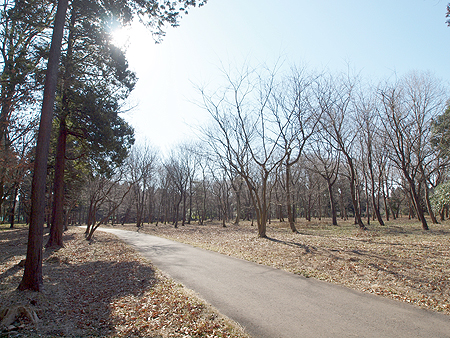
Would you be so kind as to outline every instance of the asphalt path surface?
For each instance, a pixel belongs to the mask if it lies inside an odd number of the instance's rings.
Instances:
[[[158,237],[141,233],[114,229],[98,229],[113,233],[132,246],[145,257],[152,261],[157,267],[176,281],[193,290],[222,313],[242,325],[251,336],[261,338],[330,337],[450,337],[450,316],[417,308],[408,304],[356,291],[336,285],[288,273],[281,270],[230,257]]]

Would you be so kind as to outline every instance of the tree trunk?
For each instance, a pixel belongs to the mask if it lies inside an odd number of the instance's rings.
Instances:
[[[236,217],[234,223],[235,225],[239,225],[241,212],[241,200],[240,191],[235,191],[236,195]]]
[[[372,193],[371,191],[372,197],[372,202],[374,210],[377,220],[381,226],[383,226],[385,225],[381,215],[380,209],[380,205],[379,200],[377,202],[377,200],[374,189],[375,183],[373,177],[372,180]]]
[[[383,197],[385,210],[386,220],[388,221],[390,220],[389,207],[389,191],[387,190],[387,192],[384,191],[384,186],[382,190],[383,192]],[[388,188],[386,186],[386,189],[388,189]]]
[[[353,162],[349,156],[347,156],[348,166],[349,164],[351,176],[350,179],[350,189],[353,207],[354,207],[355,219],[356,224],[358,225],[360,229],[365,230],[366,228],[362,221],[359,207],[357,198],[357,194],[355,185],[356,181],[356,176],[355,169],[353,165]]]
[[[175,228],[178,228],[179,211],[179,207],[181,203],[182,199],[182,195],[180,195],[180,199],[179,200],[174,206],[174,217],[173,224]]]
[[[264,209],[260,211],[257,210],[257,215],[258,233],[258,237],[263,238],[267,238],[266,232],[267,216],[267,208]]]
[[[57,79],[61,49],[62,38],[66,13],[68,5],[68,0],[59,0],[54,25],[51,45],[47,67],[40,123],[36,148],[36,155],[32,182],[31,203],[31,217],[29,229],[27,251],[24,274],[19,286],[19,290],[27,290],[40,291],[43,283],[42,272],[42,258],[43,232],[45,208],[45,190],[47,171],[47,164],[49,149],[53,111],[57,83]]]
[[[318,219],[321,220],[322,216],[322,212],[321,199],[321,195],[319,191],[318,198]]]
[[[48,248],[53,247],[63,247],[63,236],[62,236],[64,228],[64,182],[65,160],[65,154],[67,135],[66,123],[65,119],[61,117],[57,145],[57,150],[55,167],[54,188],[54,194],[52,214],[52,219],[49,237],[46,247]]]
[[[192,189],[192,183],[190,183],[189,194],[189,200],[188,217],[187,224],[191,224],[192,216],[192,209],[193,201],[192,194],[193,196]]]
[[[429,190],[427,183],[425,181],[425,198],[428,211],[429,214],[433,224],[438,224],[438,222],[433,211],[432,206],[430,201]]]
[[[306,211],[306,217],[307,221],[311,221],[311,207],[312,197],[310,193],[309,192],[308,199],[308,207]]]
[[[286,166],[286,183],[285,181],[286,187],[286,202],[288,215],[288,219],[290,227],[292,232],[296,233],[298,232],[295,225],[293,212],[292,207],[290,184],[291,179],[290,178],[290,167],[287,163]]]
[[[337,221],[336,202],[334,201],[333,194],[331,180],[329,179],[327,179],[328,192],[329,196],[331,211],[332,221],[332,225],[337,226]]]
[[[186,220],[186,191],[183,194],[183,200],[182,217],[182,226],[185,226]]]
[[[14,191],[12,201],[12,205],[10,213],[10,227],[11,229],[14,228],[15,220],[16,201],[18,193],[18,188],[17,185],[14,189]]]
[[[414,181],[410,178],[408,178],[408,181],[410,185],[410,189],[413,201],[419,220],[421,221],[423,230],[429,230],[429,228],[426,220],[424,214],[421,203],[420,197],[417,193]]]

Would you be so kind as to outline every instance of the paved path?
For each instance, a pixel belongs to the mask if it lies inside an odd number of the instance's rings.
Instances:
[[[450,337],[450,316],[419,309],[404,303],[354,291],[346,288],[245,261],[154,236],[128,231],[112,229],[98,229],[113,233],[136,248],[143,256],[149,259],[159,268],[175,280],[195,291],[203,298],[224,314],[241,324],[251,336],[264,338],[328,337]]]

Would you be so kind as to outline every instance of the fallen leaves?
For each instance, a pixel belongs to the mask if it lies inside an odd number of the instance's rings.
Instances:
[[[113,235],[101,232],[96,233],[92,242],[85,241],[82,228],[71,228],[65,235],[65,247],[57,251],[45,251],[43,267],[44,279],[44,292],[38,293],[15,291],[24,270],[16,266],[26,252],[26,229],[20,229],[0,231],[0,248],[14,240],[14,253],[8,248],[9,257],[2,257],[0,268],[0,309],[24,305],[39,317],[37,324],[16,320],[8,327],[19,336],[36,337],[72,336],[137,337],[247,337],[237,325],[219,314],[212,308],[182,286],[165,277],[146,260],[131,248],[121,242]]]
[[[205,226],[189,225],[175,229],[169,225],[160,224],[156,227],[152,225],[146,225],[141,231],[179,241],[239,258],[275,267],[286,271],[343,285],[355,289],[399,300],[435,311],[450,314],[450,223],[433,226],[431,231],[423,231],[418,223],[412,221],[399,219],[388,223],[385,227],[371,225],[368,231],[360,231],[349,222],[343,223],[338,227],[329,226],[324,222],[307,222],[302,220],[297,226],[300,234],[292,234],[287,223],[272,222],[267,229],[268,239],[257,238],[256,228],[243,221],[240,226],[232,225],[223,229],[220,224],[209,224]]]

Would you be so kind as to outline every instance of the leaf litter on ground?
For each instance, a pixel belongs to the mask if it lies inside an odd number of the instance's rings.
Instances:
[[[44,250],[43,267],[44,287],[43,292],[17,291],[24,269],[18,266],[19,262],[25,258],[27,235],[27,228],[7,229],[5,224],[0,230],[0,311],[20,306],[24,307],[37,315],[38,320],[33,322],[24,316],[17,317],[12,324],[0,328],[0,337],[86,337],[90,336],[111,337],[248,337],[240,326],[221,314],[194,293],[165,276],[149,262],[111,234],[97,231],[92,242],[85,241],[84,228],[72,227],[64,234],[64,247],[56,251]]]
[[[164,237],[235,257],[270,266],[290,272],[346,286],[353,289],[386,297],[413,304],[420,307],[450,315],[450,221],[430,226],[431,230],[424,232],[418,222],[404,218],[388,221],[386,226],[370,224],[367,231],[360,230],[349,221],[341,221],[339,226],[331,226],[329,220],[298,221],[297,225],[298,233],[292,233],[287,222],[272,221],[268,226],[267,231],[268,238],[258,238],[256,226],[251,226],[249,222],[242,222],[238,225],[229,224],[225,227],[218,223],[211,222],[201,226],[196,224],[174,227],[169,224],[147,224],[139,231]],[[136,231],[135,225],[124,225],[125,229]]]

